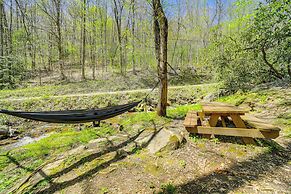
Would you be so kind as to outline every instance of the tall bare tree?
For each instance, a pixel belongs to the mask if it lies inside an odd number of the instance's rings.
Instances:
[[[0,0],[0,56],[3,56],[4,54],[4,27],[3,22],[4,8],[4,4],[3,0]]]
[[[113,0],[114,6],[114,17],[116,24],[118,39],[119,46],[118,44],[119,50],[120,66],[121,74],[124,74],[124,59],[123,54],[122,31],[122,15],[124,8],[124,0]]]
[[[152,0],[154,24],[153,24],[155,40],[155,49],[156,57],[158,64],[158,76],[160,83],[160,91],[159,96],[160,94],[157,113],[160,116],[166,116],[167,98],[168,89],[167,70],[167,55],[168,33],[168,21],[165,14],[161,4],[160,0]]]
[[[135,34],[136,36],[135,31],[135,14],[136,16],[135,9],[135,0],[131,0],[131,23],[132,39],[132,68],[133,74],[137,75],[136,74],[136,68],[135,51]]]
[[[54,37],[55,37],[58,53],[58,60],[60,71],[60,75],[61,79],[65,79],[66,77],[64,73],[64,59],[63,40],[63,34],[62,25],[63,27],[62,18],[62,0],[51,0],[49,1],[41,0],[38,5],[38,6],[47,16],[49,21],[49,25],[53,25],[51,26],[52,30],[51,32]]]
[[[86,10],[87,4],[86,0],[83,0],[83,4],[82,21],[82,51],[81,55],[82,59],[81,61],[82,65],[82,79],[84,80],[86,79],[85,74],[85,68],[86,52]]]

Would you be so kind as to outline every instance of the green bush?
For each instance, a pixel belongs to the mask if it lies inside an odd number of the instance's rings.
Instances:
[[[17,59],[11,56],[4,56],[0,57],[0,89],[13,88],[15,88],[20,82],[20,81],[24,79],[26,73],[24,65]]]
[[[259,84],[280,80],[291,80],[290,58],[291,54],[290,43],[290,16],[291,10],[287,0],[271,0],[264,4],[259,4],[257,8],[253,11],[223,24],[229,28],[230,30],[219,38],[215,38],[215,34],[212,35],[212,41],[204,50],[204,65],[210,68],[214,79],[223,82],[227,90],[231,92],[235,92],[239,90],[248,90]],[[237,10],[243,9],[239,3]]]

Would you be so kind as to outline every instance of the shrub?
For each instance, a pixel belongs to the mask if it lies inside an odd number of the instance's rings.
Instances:
[[[21,61],[11,56],[3,56],[1,57],[0,58],[0,89],[13,88],[15,88],[20,82],[20,81],[24,79],[26,73],[25,68],[23,64]]]

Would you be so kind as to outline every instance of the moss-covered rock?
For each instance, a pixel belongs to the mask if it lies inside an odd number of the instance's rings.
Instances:
[[[151,139],[147,147],[148,151],[153,154],[162,151],[167,151],[176,149],[184,142],[185,138],[184,133],[182,129],[180,130],[168,128],[164,128],[159,131],[155,132],[151,134]]]

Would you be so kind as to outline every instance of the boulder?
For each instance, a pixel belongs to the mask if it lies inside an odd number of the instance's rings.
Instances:
[[[147,146],[148,151],[153,154],[158,152],[165,151],[174,150],[178,148],[185,140],[185,134],[182,130],[175,128],[164,128],[158,131],[151,130],[146,130],[137,140],[138,143],[142,146]]]

